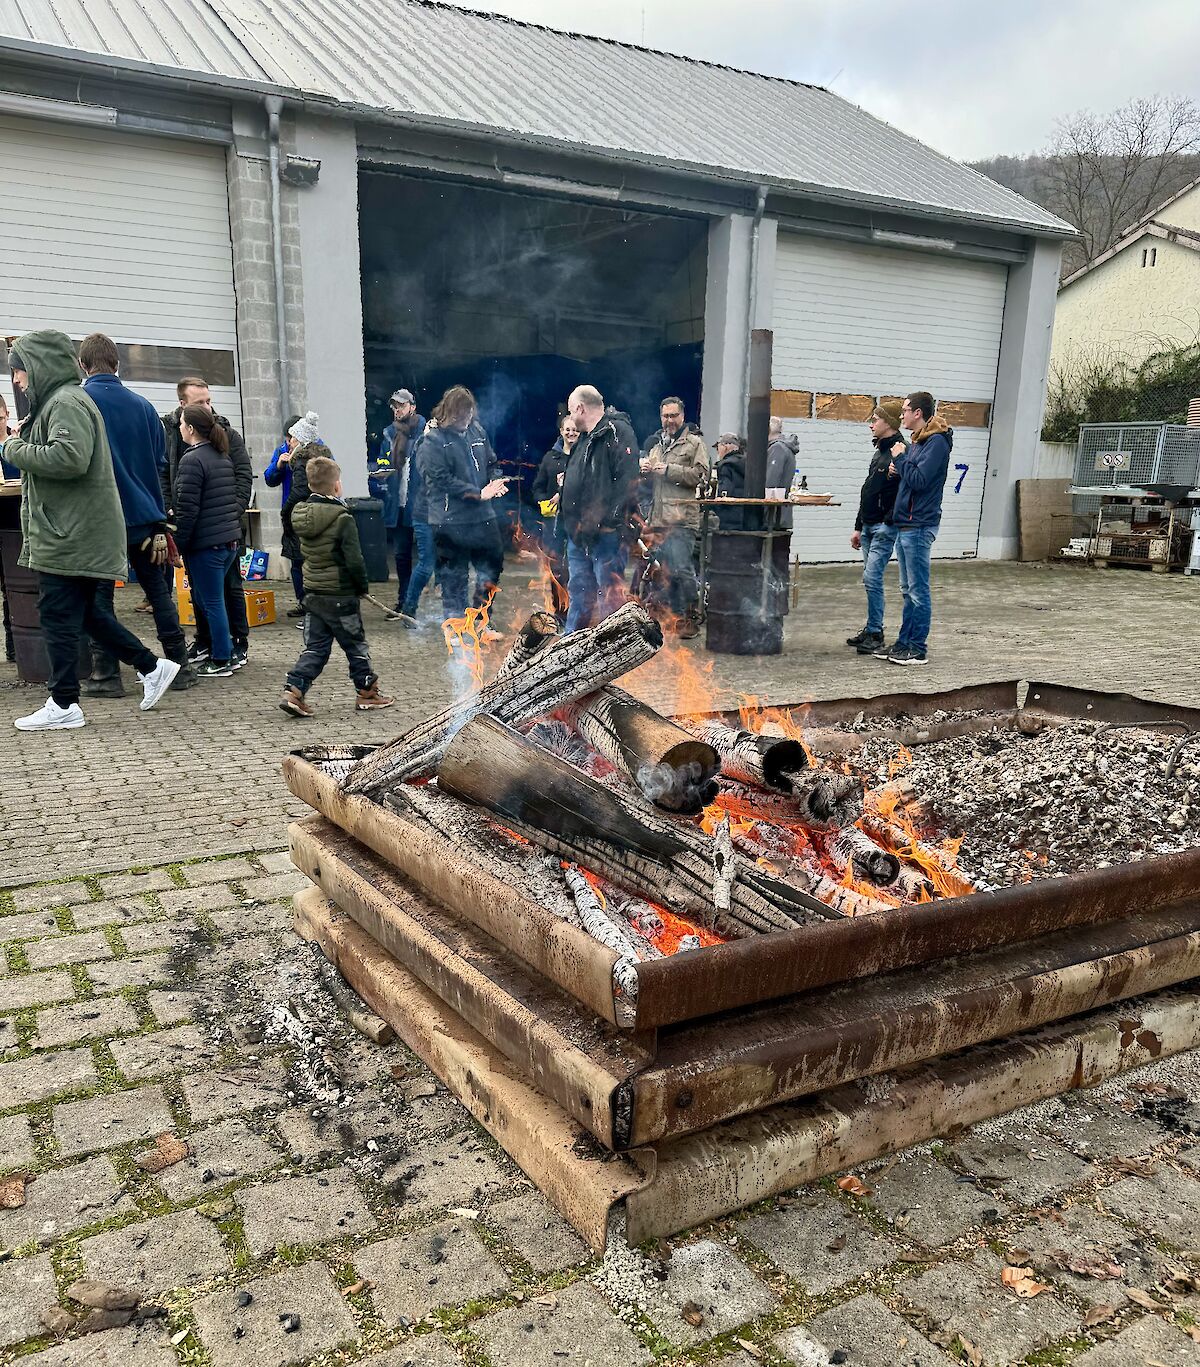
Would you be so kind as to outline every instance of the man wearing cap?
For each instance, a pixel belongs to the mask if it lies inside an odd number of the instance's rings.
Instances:
[[[884,645],[884,572],[891,558],[896,540],[896,530],[889,522],[900,481],[891,472],[893,461],[903,456],[907,448],[900,434],[901,402],[896,399],[884,399],[874,410],[869,423],[874,449],[861,493],[854,531],[850,539],[851,546],[862,553],[864,569],[862,578],[867,597],[867,622],[863,629],[847,640],[847,645],[857,649],[859,654],[870,655]],[[907,603],[908,591],[902,567],[900,592]]]
[[[436,561],[433,530],[428,521],[423,479],[416,459],[416,452],[427,422],[417,411],[414,396],[407,388],[399,388],[389,398],[394,420],[384,430],[379,450],[368,462],[369,492],[383,503],[383,519],[394,558],[398,582],[396,608],[403,615],[406,625],[416,625],[416,612],[421,594],[432,576]]]

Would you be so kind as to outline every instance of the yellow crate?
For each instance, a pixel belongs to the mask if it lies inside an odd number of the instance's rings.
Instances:
[[[243,586],[248,623],[251,628],[276,622],[275,598],[273,591],[256,586],[252,587]],[[182,568],[175,568],[175,586],[180,625],[194,627],[196,623],[194,607],[186,574]]]

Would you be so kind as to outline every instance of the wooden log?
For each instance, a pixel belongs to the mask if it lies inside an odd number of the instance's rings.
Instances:
[[[731,935],[794,928],[826,913],[820,903],[799,890],[771,878],[738,857],[719,864],[714,841],[689,823],[673,821],[608,789],[491,717],[477,717],[461,730],[443,755],[438,778],[439,789],[495,812],[520,835],[603,876],[638,895],[648,895]],[[728,910],[715,905],[714,884],[731,880]]]
[[[744,834],[734,836],[734,844],[746,857],[766,866],[780,879],[806,891],[828,908],[827,916],[832,919],[871,914],[890,909],[890,903],[870,897],[834,881],[815,863],[816,855],[811,849],[808,859],[801,851],[793,852],[778,838],[782,833],[776,828],[759,823],[753,828],[756,839]]]
[[[526,621],[509,652],[496,674],[496,679],[504,678],[529,661],[561,633],[557,618],[550,611],[536,610]]]
[[[394,1040],[394,1030],[390,1025],[375,1014],[366,1003],[345,980],[335,965],[325,958],[318,945],[313,945],[313,961],[316,974],[348,1023],[359,1033],[378,1045],[386,1045]]]
[[[358,762],[341,783],[345,793],[376,794],[392,785],[434,772],[450,741],[463,725],[478,715],[494,716],[506,725],[514,725],[552,711],[647,662],[662,645],[662,631],[638,603],[627,603],[597,626],[562,637],[507,674],[460,700]]]
[[[714,747],[623,690],[609,685],[568,705],[561,712],[567,721],[591,747],[629,777],[636,787],[657,806],[665,810],[690,815],[698,813],[714,799],[718,791],[714,777],[722,763]]]
[[[923,868],[936,867],[943,873],[946,891],[954,895],[964,895],[989,890],[986,885],[976,880],[958,866],[953,857],[929,843],[913,839],[901,825],[869,812],[862,817],[861,826],[868,834],[904,859],[915,859]]]
[[[796,740],[767,736],[728,726],[716,720],[704,719],[684,719],[680,724],[695,737],[712,746],[720,757],[721,771],[726,778],[791,794],[793,781],[809,765],[809,756],[803,745]]]
[[[839,830],[854,823],[862,813],[862,781],[852,776],[810,768],[798,776],[790,795],[740,782],[723,781],[716,801],[738,815],[765,818],[790,827],[798,826],[817,831]]]
[[[638,982],[636,967],[638,956],[632,941],[607,913],[596,892],[578,868],[569,865],[565,871],[565,879],[575,902],[580,921],[584,928],[595,939],[618,956],[613,966],[614,985],[620,997],[625,998],[632,1013],[636,1013]]]
[[[900,861],[896,855],[878,845],[855,825],[844,829],[826,843],[826,853],[841,874],[850,869],[857,878],[880,887],[890,887],[900,874]]]

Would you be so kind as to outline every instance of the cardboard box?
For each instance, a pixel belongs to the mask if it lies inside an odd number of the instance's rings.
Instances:
[[[196,623],[195,614],[186,573],[182,567],[177,567],[174,572],[178,613],[181,626],[189,626],[194,627]]]
[[[246,606],[248,623],[251,628],[276,622],[275,598],[272,590],[243,585],[243,590]],[[196,623],[193,601],[185,571],[178,567],[175,571],[175,583],[178,612],[181,625],[194,627]]]

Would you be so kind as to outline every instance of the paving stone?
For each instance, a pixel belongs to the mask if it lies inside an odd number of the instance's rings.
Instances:
[[[170,982],[173,974],[170,955],[166,953],[132,955],[123,959],[115,959],[88,965],[87,972],[96,993],[104,993],[129,987],[165,984]]]
[[[728,1248],[712,1241],[703,1240],[674,1250],[667,1266],[667,1279],[656,1284],[646,1297],[646,1313],[662,1333],[674,1343],[690,1346],[727,1332],[776,1309],[778,1302],[762,1281]],[[697,1306],[704,1317],[701,1326],[692,1326],[681,1315],[689,1301]]]
[[[403,1114],[405,1128],[423,1138],[430,1139],[448,1137],[472,1128],[475,1123],[469,1111],[443,1087],[438,1086],[438,1091],[426,1097],[415,1098],[406,1104]],[[426,1072],[423,1078],[420,1072],[414,1076],[431,1083],[435,1082],[433,1074]]]
[[[57,967],[112,958],[113,952],[103,931],[95,930],[30,942],[25,947],[25,953],[31,969]]]
[[[127,1078],[135,1080],[193,1068],[212,1067],[220,1052],[195,1026],[186,1025],[112,1043],[111,1049],[118,1066]]]
[[[950,1360],[920,1333],[872,1295],[861,1295],[816,1317],[805,1325],[786,1330],[774,1340],[772,1346],[782,1356],[799,1367],[826,1367],[834,1354],[840,1351],[847,1355],[843,1360],[855,1367],[944,1367]]]
[[[21,1114],[0,1118],[0,1171],[33,1165],[35,1154],[32,1135],[32,1127],[29,1117]]]
[[[390,1161],[403,1146],[401,1114],[395,1105],[383,1099],[376,1093],[367,1093],[347,1105],[312,1105],[290,1109],[277,1116],[275,1122],[290,1152],[300,1155],[307,1161],[367,1152],[367,1143],[372,1143],[385,1162]]]
[[[194,946],[207,946],[208,939],[204,931],[192,921],[161,919],[121,927],[121,937],[130,953],[139,954],[161,949],[172,950],[186,949]]]
[[[902,1251],[901,1246],[875,1232],[870,1225],[842,1202],[820,1190],[783,1209],[756,1217],[740,1225],[738,1233],[767,1254],[773,1262],[814,1296],[822,1296],[894,1261]]]
[[[246,897],[266,901],[288,898],[309,885],[311,880],[294,868],[290,871],[244,881],[242,885]]]
[[[437,1224],[419,1232],[381,1241],[353,1254],[354,1265],[359,1274],[375,1282],[373,1297],[376,1309],[387,1326],[420,1319],[438,1306],[451,1306],[491,1296],[508,1289],[509,1277],[483,1246],[470,1220],[460,1219]]]
[[[109,1161],[101,1156],[84,1162],[41,1174],[27,1187],[25,1205],[17,1210],[0,1212],[0,1245],[15,1247],[31,1240],[50,1242],[72,1231],[134,1210],[134,1204],[126,1194]]]
[[[158,1173],[155,1179],[170,1201],[177,1202],[191,1199],[201,1194],[214,1192],[235,1179],[264,1172],[281,1163],[282,1157],[243,1121],[234,1119],[194,1131],[186,1137],[191,1152],[188,1158]]]
[[[166,1334],[153,1321],[108,1331],[59,1344],[35,1355],[21,1359],[22,1367],[175,1367],[177,1361]]]
[[[998,1191],[1010,1201],[1025,1206],[1039,1206],[1082,1181],[1092,1171],[1089,1163],[1058,1143],[1033,1135],[1019,1144],[996,1139],[971,1137],[955,1144],[953,1152],[965,1168],[979,1177],[984,1188]]]
[[[197,887],[257,877],[258,872],[247,858],[234,858],[223,860],[187,865],[182,868],[185,883],[193,887]]]
[[[1113,1104],[1095,1096],[1079,1095],[1060,1102],[1061,1111],[1042,1126],[1046,1131],[1080,1156],[1101,1160],[1147,1154],[1168,1139],[1160,1128],[1148,1121],[1132,1116]]]
[[[13,895],[16,911],[28,911],[73,904],[91,900],[91,894],[86,884],[80,881],[70,882],[16,889]]]
[[[976,1253],[968,1263],[947,1263],[934,1268],[913,1281],[906,1281],[896,1289],[901,1297],[945,1331],[967,1339],[979,1347],[988,1366],[1022,1360],[1033,1351],[1077,1329],[1078,1317],[1064,1309],[1049,1291],[1027,1300],[1004,1288],[1001,1282],[1002,1262],[989,1253]]]
[[[15,1010],[33,1006],[56,1003],[71,1000],[75,994],[74,985],[68,972],[51,971],[19,975],[5,979],[3,991],[0,995],[0,1010],[9,1009]]]
[[[443,1142],[423,1146],[385,1171],[384,1180],[404,1216],[445,1206],[458,1207],[478,1207],[482,1198],[508,1186],[511,1180],[492,1151],[472,1133],[464,1132]]]
[[[1099,1193],[1101,1204],[1107,1209],[1145,1229],[1155,1237],[1180,1247],[1196,1247],[1196,1230],[1200,1227],[1200,1180],[1161,1167],[1152,1178],[1129,1177]]]
[[[136,1139],[143,1139],[173,1128],[174,1122],[162,1088],[155,1086],[147,1087],[60,1104],[54,1108],[53,1123],[54,1133],[64,1154],[76,1154],[115,1146]]]
[[[253,1064],[224,1068],[217,1072],[208,1072],[196,1077],[184,1077],[182,1087],[193,1121],[200,1122],[249,1112],[271,1104],[278,1105],[283,1096],[284,1068],[278,1060],[272,1058]]]
[[[1006,1242],[1007,1247],[1028,1251],[1027,1263],[1044,1278],[1067,1287],[1087,1305],[1109,1304],[1119,1307],[1128,1302],[1127,1288],[1148,1289],[1168,1275],[1166,1260],[1155,1247],[1152,1239],[1134,1234],[1114,1220],[1105,1219],[1089,1206],[1080,1205],[1043,1217],[1016,1231]],[[1103,1257],[1114,1261],[1124,1269],[1124,1278],[1100,1280],[1065,1270],[1059,1258],[1048,1255],[1066,1253],[1073,1257]]]
[[[349,1174],[341,1168],[324,1174],[295,1176],[240,1190],[234,1197],[243,1213],[243,1225],[247,1246],[255,1257],[281,1246],[316,1244],[371,1232],[378,1225]]]
[[[229,1258],[215,1224],[194,1211],[184,1211],[106,1231],[82,1241],[80,1247],[88,1273],[92,1277],[144,1292],[151,1292],[197,1285],[229,1270]]]
[[[290,872],[295,868],[288,850],[284,849],[260,854],[257,857],[259,862],[269,875]]]
[[[214,1367],[278,1367],[325,1351],[357,1337],[357,1326],[328,1269],[321,1263],[310,1263],[248,1282],[241,1288],[218,1291],[198,1298],[193,1307],[200,1339],[207,1348]],[[280,1317],[291,1313],[299,1316],[299,1330],[287,1334]],[[243,1291],[253,1298],[244,1308],[237,1303]]]
[[[239,902],[223,910],[210,912],[210,919],[220,935],[246,935],[277,931],[288,931],[292,930],[293,920],[290,904],[260,902],[248,907]]]
[[[43,1056],[36,1055],[0,1065],[0,1096],[6,1109],[48,1099],[62,1092],[75,1091],[98,1084],[99,1078],[90,1048],[78,1048]]]
[[[0,1264],[0,1350],[43,1332],[39,1320],[41,1310],[57,1301],[57,1294],[53,1269],[49,1254],[39,1254],[25,1258],[12,1259]]]
[[[8,942],[40,938],[61,933],[57,920],[53,911],[49,909],[21,914],[0,916],[0,942]]]
[[[488,1221],[504,1234],[508,1241],[535,1271],[543,1274],[568,1268],[588,1260],[592,1253],[571,1227],[538,1192],[530,1192],[503,1202],[490,1205],[486,1211]]]
[[[118,897],[127,895],[157,892],[174,888],[176,886],[168,870],[163,868],[141,872],[132,872],[106,876],[100,879],[104,897]]]
[[[148,1001],[152,1014],[162,1027],[190,1022],[194,1017],[201,998],[198,992],[181,990],[153,990],[148,993]]]
[[[406,1340],[398,1346],[362,1360],[366,1367],[462,1367],[463,1360],[440,1333],[418,1335]],[[504,1367],[503,1363],[496,1367]]]
[[[1121,1332],[1112,1339],[1072,1359],[1072,1367],[1140,1367],[1144,1364],[1154,1363],[1161,1367],[1195,1367],[1200,1360],[1200,1347],[1187,1336],[1182,1328],[1168,1323],[1154,1316],[1147,1316]]]
[[[37,1018],[37,1033],[34,1043],[35,1048],[49,1048],[86,1039],[101,1038],[134,1031],[139,1028],[138,1016],[131,1003],[121,997],[71,1003],[39,1011]]]
[[[135,897],[124,897],[81,904],[72,908],[72,916],[76,929],[83,930],[110,924],[125,924],[159,915],[144,899]]]
[[[172,914],[204,911],[209,912],[237,904],[241,901],[232,891],[223,885],[178,889],[159,894],[159,902],[163,911]]]
[[[584,1281],[555,1294],[555,1305],[545,1306],[533,1301],[499,1312],[472,1325],[493,1364],[517,1367],[580,1367],[589,1362],[595,1367],[645,1367],[653,1355],[616,1316],[594,1287]]]
[[[863,1176],[865,1185],[874,1190],[867,1202],[883,1213],[907,1236],[935,1248],[950,1243],[969,1230],[984,1225],[986,1211],[995,1211],[1002,1218],[1009,1209],[1004,1201],[968,1182],[962,1181],[943,1164],[925,1154]]]

